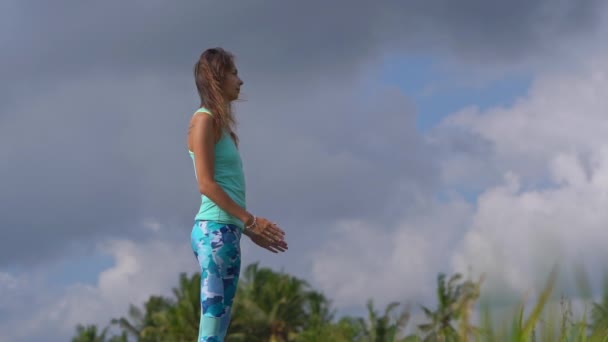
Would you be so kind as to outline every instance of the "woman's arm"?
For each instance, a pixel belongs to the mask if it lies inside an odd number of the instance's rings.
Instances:
[[[192,138],[192,150],[195,156],[195,165],[200,193],[204,195],[210,199],[225,211],[241,220],[247,226],[252,226],[251,229],[246,229],[245,234],[251,238],[258,245],[274,252],[287,250],[287,245],[284,240],[285,232],[275,224],[262,217],[255,217],[239,205],[215,182],[214,175],[215,145],[216,141],[213,118],[209,115],[202,115],[198,114],[192,120],[192,126],[191,130]]]
[[[210,199],[225,211],[241,220],[246,225],[252,224],[254,216],[239,205],[228,195],[214,179],[215,167],[215,143],[216,141],[213,117],[207,114],[198,114],[193,117],[191,133],[192,135],[192,150],[195,156],[195,165],[200,193],[204,195]]]

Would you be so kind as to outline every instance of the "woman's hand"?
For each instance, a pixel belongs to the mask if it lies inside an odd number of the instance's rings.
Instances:
[[[274,242],[269,240],[262,236],[251,233],[248,234],[252,242],[261,247],[268,250],[273,253],[277,253],[286,251],[288,249],[287,244],[285,241]]]
[[[284,239],[285,237],[285,232],[274,223],[262,217],[257,217],[254,224],[246,230],[246,232],[254,243],[255,243],[259,246],[269,250],[274,253],[281,252],[287,250],[287,244]]]
[[[281,229],[274,223],[265,218],[261,217],[255,217],[255,224],[252,224],[250,228],[245,228],[254,234],[261,236],[271,241],[279,241],[284,240],[285,232]]]

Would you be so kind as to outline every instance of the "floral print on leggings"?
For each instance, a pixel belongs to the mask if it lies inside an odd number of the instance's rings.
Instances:
[[[196,221],[191,236],[192,248],[201,268],[201,314],[198,342],[219,342],[224,341],[231,317],[231,311],[233,300],[237,290],[241,263],[240,241],[241,231],[237,225],[225,224],[209,221]]]

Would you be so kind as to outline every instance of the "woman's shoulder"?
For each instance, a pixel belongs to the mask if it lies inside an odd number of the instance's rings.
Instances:
[[[213,116],[213,113],[208,109],[204,107],[200,107],[199,109],[195,111],[194,115],[196,115],[200,113],[204,113],[209,115],[212,116]]]

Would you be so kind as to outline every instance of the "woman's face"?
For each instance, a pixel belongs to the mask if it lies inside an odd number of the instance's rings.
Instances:
[[[238,71],[236,66],[231,70],[225,75],[222,87],[222,90],[227,101],[232,101],[237,100],[240,92],[240,87],[242,86],[243,82],[238,75]]]

